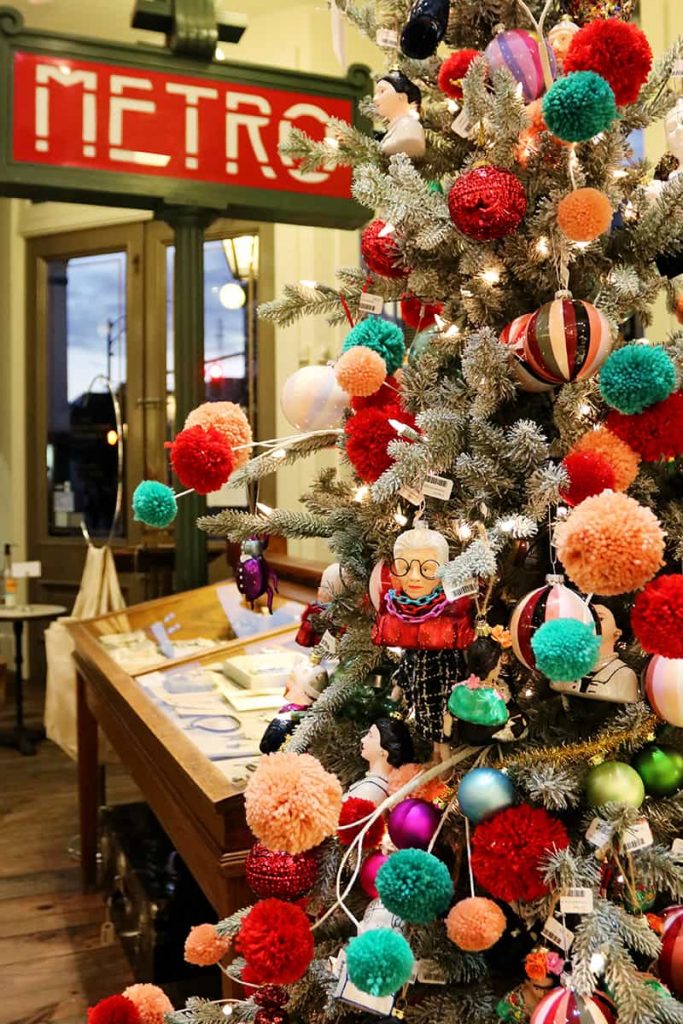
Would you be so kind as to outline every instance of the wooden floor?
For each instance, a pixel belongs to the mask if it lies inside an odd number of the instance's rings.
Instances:
[[[81,894],[78,862],[69,850],[77,834],[76,765],[52,743],[44,741],[36,757],[23,757],[13,750],[0,747],[0,1024],[85,1024],[87,1007],[107,995],[119,992],[134,979],[118,942],[104,947],[100,944],[100,927],[105,917],[102,896]],[[126,799],[133,787],[121,769],[109,769],[107,790],[113,799]],[[30,723],[38,726],[42,712],[42,693],[28,694],[27,710]],[[0,708],[0,729],[11,725],[11,702]]]

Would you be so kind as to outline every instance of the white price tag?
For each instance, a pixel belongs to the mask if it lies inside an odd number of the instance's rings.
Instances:
[[[12,575],[15,579],[31,577],[36,578],[41,576],[42,568],[40,561],[28,561],[22,562],[14,561],[12,564]]]
[[[591,822],[586,832],[585,837],[589,843],[597,848],[601,848],[611,841],[613,833],[613,827],[608,823],[599,817],[595,817]]]
[[[439,476],[433,474],[429,474],[422,487],[422,491],[423,495],[439,499],[445,501],[449,499],[453,491],[454,483],[452,479]]]
[[[621,849],[625,852],[629,853],[652,846],[653,844],[653,835],[647,819],[643,818],[638,820],[635,824],[629,827],[624,834],[621,843]]]
[[[383,311],[384,300],[381,296],[370,293],[362,293],[359,302],[359,312],[365,314],[379,314]]]
[[[472,135],[473,126],[469,116],[463,108],[452,123],[451,128],[454,132],[463,138],[468,138]]]
[[[446,984],[447,980],[446,974],[439,964],[432,959],[417,960],[417,981],[424,984],[437,985]]]
[[[398,494],[414,505],[417,506],[421,505],[423,498],[423,494],[421,490],[412,487],[408,485],[404,485],[400,490]]]
[[[593,912],[594,906],[593,890],[585,887],[576,887],[564,890],[561,895],[560,900],[560,909],[563,914],[589,914]]]
[[[458,586],[455,586],[444,580],[443,583],[444,594],[449,602],[453,602],[464,597],[475,597],[478,593],[478,586],[475,580],[471,579],[466,581]]]
[[[376,32],[376,42],[378,46],[389,48],[398,48],[398,33],[395,29],[379,28]]]
[[[564,951],[568,951],[574,939],[574,933],[569,929],[563,926],[555,917],[551,916],[545,922],[542,932],[542,936]]]
[[[327,653],[333,656],[336,654],[337,646],[336,640],[329,630],[326,630],[320,639],[318,646],[322,647]]]
[[[674,859],[679,862],[683,862],[683,839],[677,838],[673,840],[671,852]]]

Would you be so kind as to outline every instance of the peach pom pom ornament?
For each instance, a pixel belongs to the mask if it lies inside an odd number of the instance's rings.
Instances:
[[[602,596],[613,596],[640,589],[654,576],[663,563],[664,535],[660,524],[653,512],[625,494],[608,491],[583,500],[555,530],[555,542],[558,555],[570,579],[585,593],[595,593]]]
[[[191,929],[186,939],[184,949],[184,958],[188,963],[200,966],[209,966],[217,964],[229,952],[232,943],[230,938],[218,935],[215,925],[207,923],[195,926]]]
[[[570,240],[576,242],[591,242],[609,229],[613,215],[613,209],[609,199],[603,192],[594,188],[580,188],[570,193],[559,202],[557,209],[557,219],[559,227]]]
[[[165,1014],[173,1012],[173,1005],[161,988],[152,984],[141,983],[132,985],[125,989],[122,995],[134,1004],[139,1013],[141,1024],[164,1024]]]
[[[446,929],[448,937],[459,949],[468,952],[480,952],[491,948],[502,936],[506,927],[506,918],[499,906],[490,899],[474,896],[462,900],[453,906],[446,918]]]
[[[572,448],[572,452],[579,453],[590,452],[603,456],[612,467],[615,479],[614,489],[618,491],[626,491],[635,480],[639,469],[640,457],[630,446],[605,427],[600,428],[585,433]]]
[[[356,346],[343,353],[337,362],[335,368],[337,383],[350,397],[367,397],[377,392],[386,379],[387,370],[385,361],[379,353],[363,346]]]
[[[279,752],[261,758],[256,769],[250,779],[245,792],[246,821],[249,827],[260,842],[269,849],[295,854],[311,849],[336,832],[342,801],[342,787],[335,776],[325,771],[319,761],[310,755]]]
[[[252,434],[248,419],[240,406],[229,401],[205,402],[197,407],[188,414],[184,425],[185,429],[195,426],[200,426],[207,430],[212,427],[224,436],[233,450],[235,468],[241,468],[249,459]]]

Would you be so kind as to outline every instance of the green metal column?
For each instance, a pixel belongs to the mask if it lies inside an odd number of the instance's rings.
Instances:
[[[191,207],[179,207],[166,209],[160,216],[175,229],[174,291],[175,434],[182,430],[186,417],[190,411],[205,400],[204,367],[204,272],[203,249],[205,228],[217,217],[213,212]],[[205,498],[193,493],[180,499],[175,527],[175,585],[177,592],[205,585],[208,580],[206,535],[196,528],[196,518],[205,512]],[[183,490],[178,481],[176,489]]]

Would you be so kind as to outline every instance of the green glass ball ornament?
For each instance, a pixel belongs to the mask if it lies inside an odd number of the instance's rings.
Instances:
[[[608,761],[591,768],[586,778],[585,789],[586,803],[592,807],[599,807],[609,803],[623,804],[639,808],[645,797],[645,790],[642,779],[636,770],[628,764],[617,761]]]
[[[626,888],[623,895],[624,904],[629,913],[636,914],[646,913],[655,903],[657,896],[656,890],[636,884],[635,895],[635,900]]]
[[[434,327],[430,327],[416,334],[410,346],[408,353],[408,361],[410,365],[414,365],[419,361],[426,350],[437,333]]]
[[[667,797],[674,794],[683,787],[683,753],[673,748],[652,743],[643,748],[634,758],[632,764],[642,780],[647,794],[657,797]]]

